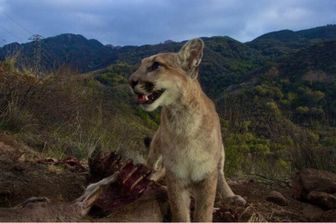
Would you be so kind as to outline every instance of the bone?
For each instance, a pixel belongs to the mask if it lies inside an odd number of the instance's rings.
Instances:
[[[84,217],[88,212],[94,203],[107,186],[116,181],[118,176],[119,172],[115,172],[114,174],[95,183],[89,185],[81,196],[73,202],[67,203],[51,203],[47,198],[43,197],[33,197],[28,199],[19,205],[13,208],[0,208],[0,222],[7,221],[23,221],[27,222],[48,221],[78,221]]]

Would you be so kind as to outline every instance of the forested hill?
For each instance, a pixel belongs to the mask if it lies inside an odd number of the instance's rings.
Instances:
[[[252,41],[247,43],[247,45],[261,51],[263,55],[276,59],[277,57],[287,55],[309,46],[322,42],[336,39],[336,25],[328,25],[320,27],[298,31],[284,30],[268,33],[263,35],[257,38]]]

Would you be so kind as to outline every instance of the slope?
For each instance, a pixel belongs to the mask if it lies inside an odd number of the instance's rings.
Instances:
[[[263,55],[276,59],[280,56],[285,56],[289,54],[297,51],[306,47],[325,41],[336,40],[336,25],[326,25],[328,26],[323,26],[299,31],[283,30],[269,33],[262,35],[251,41],[246,43],[249,46],[256,49],[262,51]]]

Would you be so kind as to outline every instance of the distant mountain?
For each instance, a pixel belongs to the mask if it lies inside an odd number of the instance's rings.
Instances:
[[[201,71],[200,79],[208,94],[215,97],[221,94],[227,87],[245,82],[252,79],[261,74],[271,66],[275,65],[279,69],[286,71],[287,75],[307,72],[311,70],[308,66],[315,65],[323,63],[323,69],[332,69],[327,63],[327,61],[333,61],[332,56],[324,52],[331,52],[328,47],[334,48],[332,42],[326,43],[329,41],[336,41],[336,25],[328,25],[320,27],[298,31],[284,30],[265,34],[248,43],[242,43],[229,37],[221,36],[203,38],[206,46]],[[139,63],[141,58],[160,52],[174,52],[178,51],[184,42],[165,41],[164,43],[152,45],[115,47],[111,45],[104,45],[96,40],[89,40],[80,35],[72,34],[63,34],[58,36],[42,39],[39,43],[31,42],[23,44],[15,43],[6,45],[0,49],[0,59],[13,56],[15,57],[20,67],[27,68],[33,68],[37,61],[36,55],[40,55],[40,61],[39,68],[42,72],[55,70],[64,65],[68,66],[80,72],[85,72],[92,71],[104,68],[111,64],[125,63],[131,65]],[[313,59],[311,53],[320,56]],[[307,66],[302,61],[308,62]],[[130,74],[124,73],[124,77]],[[40,53],[36,51],[40,49]]]
[[[80,35],[72,34],[63,34],[58,36],[42,39],[39,43],[31,42],[23,44],[13,43],[0,48],[0,59],[3,59],[7,57],[15,57],[20,67],[29,68],[34,67],[36,55],[39,55],[41,62],[38,64],[42,72],[56,69],[64,65],[70,66],[73,69],[82,72],[98,69],[105,66],[114,61],[115,57],[113,52],[113,48],[107,47],[102,44],[98,41],[93,39],[89,40]],[[37,50],[41,53],[36,52]]]
[[[263,55],[273,58],[275,58],[295,52],[300,49],[325,41],[336,40],[336,25],[329,25],[298,31],[284,30],[268,33],[261,36],[246,44],[251,47],[261,51]]]

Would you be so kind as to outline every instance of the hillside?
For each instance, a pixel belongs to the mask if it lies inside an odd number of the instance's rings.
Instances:
[[[336,171],[333,163],[336,159],[335,149],[336,145],[336,121],[336,106],[335,102],[336,92],[336,67],[335,52],[336,48],[335,41],[325,41],[296,51],[285,57],[279,58],[277,63],[267,65],[261,69],[255,71],[241,83],[225,89],[225,92],[216,99],[219,111],[227,122],[232,132],[236,132],[236,136],[230,142],[234,144],[240,141],[236,149],[240,148],[242,153],[249,154],[256,158],[263,154],[277,160],[271,168],[276,169],[278,164],[279,171],[285,169],[287,164],[291,163],[291,168],[314,167]],[[249,163],[249,158],[244,161]]]
[[[273,59],[276,59],[280,56],[285,56],[289,54],[297,51],[306,47],[325,41],[336,40],[336,25],[328,25],[326,26],[318,27],[304,30],[296,31],[288,30],[284,30],[268,33],[256,38],[252,41],[245,43],[249,46],[256,49],[261,51],[263,55],[267,56]]]
[[[287,178],[292,171],[307,167],[311,167],[335,171],[334,161],[336,144],[336,105],[334,100],[336,96],[335,25],[331,25],[296,32],[288,30],[270,33],[244,44],[229,37],[213,37],[203,38],[206,46],[200,73],[200,81],[205,91],[216,103],[221,120],[223,136],[227,153],[226,172],[230,175],[260,174],[270,178]],[[170,41],[154,45],[114,47],[105,46],[94,40],[89,40],[79,35],[66,34],[44,39],[40,43],[55,62],[53,67],[46,59],[41,65],[45,71],[40,83],[38,78],[33,80],[34,86],[24,88],[26,82],[24,69],[3,73],[5,80],[13,80],[0,86],[1,95],[9,95],[10,89],[28,89],[28,93],[19,91],[10,97],[2,99],[0,130],[15,134],[21,139],[40,150],[68,152],[85,157],[92,148],[99,145],[107,149],[124,149],[134,157],[134,151],[140,150],[142,154],[146,153],[142,143],[143,136],[152,134],[159,121],[158,112],[146,113],[137,108],[127,86],[127,78],[136,68],[141,58],[160,52],[177,51],[183,43]],[[33,43],[21,44],[14,43],[0,48],[0,58],[21,51],[17,56],[17,62],[21,68],[30,66],[32,55]],[[66,71],[62,64],[86,74],[73,75],[73,71]],[[2,70],[13,70],[13,66],[4,64]],[[29,89],[37,88],[37,92],[33,93]],[[57,74],[48,76],[49,72]]]
[[[280,70],[282,74],[297,80],[309,81],[332,82],[336,77],[336,40],[332,41],[327,41],[316,44],[312,46],[307,47],[289,56],[289,57],[279,61]]]
[[[8,61],[0,63],[0,133],[9,135],[40,152],[48,156],[60,158],[67,156],[75,156],[79,158],[86,158],[95,148],[99,147],[106,151],[117,150],[122,154],[137,161],[143,161],[143,155],[147,150],[143,144],[143,138],[152,135],[154,130],[157,126],[157,117],[140,110],[136,105],[125,81],[116,79],[111,80],[110,87],[105,86],[95,74],[79,74],[66,69],[61,70],[53,75],[48,75],[41,78],[37,78],[29,73],[22,73],[22,71],[11,70],[12,66],[8,65]]]

